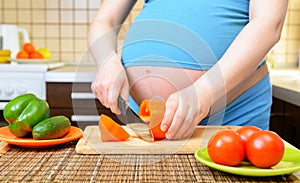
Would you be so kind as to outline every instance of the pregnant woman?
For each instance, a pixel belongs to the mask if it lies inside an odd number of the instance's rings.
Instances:
[[[98,66],[98,71],[95,79],[92,84],[92,90],[101,103],[115,113],[120,112],[117,106],[118,95],[129,101],[129,105],[134,108],[139,105],[142,100],[156,98],[166,100],[166,111],[160,127],[166,134],[167,139],[181,139],[189,137],[197,125],[252,125],[268,130],[271,102],[271,86],[264,58],[267,53],[274,45],[279,40],[286,13],[288,1],[282,0],[146,0],[143,9],[131,24],[122,47],[119,51],[117,44],[117,35],[122,24],[135,4],[136,0],[104,0],[91,26],[88,40],[90,49],[93,57]],[[121,56],[117,54],[122,51]]]

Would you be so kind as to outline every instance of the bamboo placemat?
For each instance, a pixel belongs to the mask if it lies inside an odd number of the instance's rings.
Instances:
[[[294,174],[271,177],[250,177],[234,175],[211,169],[197,161],[193,155],[102,155],[80,155],[75,152],[76,141],[70,143],[50,148],[42,149],[29,149],[13,146],[4,154],[0,158],[0,182],[198,182],[211,183],[216,182],[220,183],[239,182],[300,182],[300,181]]]

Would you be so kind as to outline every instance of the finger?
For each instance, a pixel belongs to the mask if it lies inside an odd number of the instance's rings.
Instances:
[[[201,121],[205,118],[207,114],[201,110],[199,111],[195,111],[198,113],[196,113],[192,123],[191,122],[192,128],[188,128],[183,134],[185,134],[180,138],[185,138],[190,137],[193,133],[197,125],[199,125]]]
[[[103,105],[107,108],[109,108],[108,99],[108,97],[109,89],[103,89],[99,92],[101,92],[101,101]]]
[[[190,138],[193,134],[194,131],[196,127],[193,125],[192,125],[187,129],[185,129],[187,130],[183,132],[182,136],[177,139],[186,139]]]
[[[120,95],[126,102],[127,103],[128,103],[129,93],[129,84],[127,80],[126,78],[126,80],[122,88],[121,87]]]
[[[112,91],[111,93],[110,91],[109,103],[109,107],[113,113],[118,114],[120,114],[120,111],[118,107],[118,98],[119,94],[118,94],[119,92]]]
[[[112,89],[109,94],[108,101],[109,102],[109,106],[112,112],[116,114],[120,114],[120,111],[118,107],[118,98],[120,95],[120,93],[121,87],[116,87]],[[115,85],[118,86],[120,85]]]
[[[165,113],[163,119],[161,123],[161,127],[160,127],[162,131],[166,132],[170,126],[173,120],[173,118],[176,112],[178,105],[178,101],[176,97],[174,97],[170,96],[167,100],[165,106],[166,104],[166,108]]]
[[[183,121],[179,128],[177,132],[173,137],[173,139],[183,139],[189,137],[189,136],[194,127],[194,122],[196,115],[193,109],[189,108],[187,114],[185,115],[185,119],[183,119]]]
[[[188,129],[183,133],[185,135],[183,136],[181,137],[183,138],[191,137],[192,136],[194,131],[196,127],[200,122],[203,118],[199,116],[202,114],[197,114],[195,118],[194,117],[194,122],[191,123],[192,127]]]
[[[192,106],[190,105],[189,109],[183,123],[181,127],[176,134],[177,135],[173,138],[180,139],[182,139],[190,137],[196,126],[202,119],[203,113],[201,113],[202,109],[201,111],[202,108],[200,108],[199,103],[197,104]]]
[[[193,116],[190,120],[189,118],[190,122],[189,125],[190,125],[184,132],[184,129],[180,138],[179,136],[179,139],[183,139],[190,138],[193,134],[194,131],[196,127],[199,123],[201,121],[200,116],[200,115],[201,114],[198,113],[194,114],[194,118]]]
[[[102,94],[101,90],[97,89],[95,82],[93,82],[91,86],[91,89],[94,95],[99,101],[102,105],[103,103],[102,98]]]
[[[99,92],[98,94],[98,90],[97,90],[95,81],[93,81],[91,85],[91,89],[96,98],[98,98]],[[100,99],[99,98],[99,100],[100,100]]]
[[[112,102],[110,107],[113,113],[114,112],[116,114],[120,114],[121,112],[118,106],[118,98],[119,96],[125,100],[127,105],[128,101],[128,97],[129,93],[128,88],[129,88],[127,84],[125,82],[122,88],[116,88],[112,90],[111,94],[111,98]]]
[[[179,107],[177,109],[172,122],[166,134],[166,138],[169,139],[173,139],[175,136],[178,130],[182,124],[183,123],[183,119],[185,119],[186,113],[185,114],[186,110],[181,106],[183,105],[179,105]]]
[[[98,82],[101,81],[100,72],[97,72],[97,74],[95,78],[92,83],[91,88],[91,89],[95,96],[100,102],[103,105],[104,104],[102,92],[101,83]]]
[[[95,95],[98,100],[99,100],[102,105],[103,105],[103,101],[102,92],[96,92]]]
[[[109,106],[107,100],[107,93],[109,92],[101,91],[101,102],[105,107],[109,109]]]

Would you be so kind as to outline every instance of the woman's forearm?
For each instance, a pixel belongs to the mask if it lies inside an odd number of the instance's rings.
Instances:
[[[222,72],[223,77],[226,85],[226,92],[231,91],[235,87],[241,82],[252,74],[257,68],[260,63],[261,63],[268,52],[278,41],[280,37],[281,31],[281,26],[277,26],[278,22],[271,23],[267,21],[253,20],[243,29],[218,63],[218,65]],[[283,22],[279,23],[282,24]]]
[[[117,47],[117,35],[120,29],[122,24],[128,15],[130,11],[136,2],[131,0],[104,0],[102,3],[100,8],[98,12],[91,25],[88,35],[88,45],[91,52],[95,61],[99,67],[109,58],[116,53]]]
[[[114,28],[108,21],[100,20],[95,20],[92,24],[89,32],[88,39],[88,43],[89,49],[94,59],[99,68],[109,57],[116,53],[117,47],[117,28]]]
[[[277,14],[273,16],[266,16],[260,11],[253,16],[251,20],[239,34],[216,65],[205,74],[206,77],[201,77],[196,83],[196,87],[203,92],[203,87],[207,89],[206,96],[209,96],[211,106],[222,97],[232,90],[255,71],[268,52],[278,41],[280,37],[285,15],[286,9],[283,7],[281,16]]]

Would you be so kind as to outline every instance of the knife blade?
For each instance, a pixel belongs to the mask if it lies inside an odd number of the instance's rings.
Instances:
[[[140,137],[144,140],[146,141],[150,141],[150,142],[154,141],[154,138],[152,134],[148,125],[133,111],[130,107],[126,105],[126,101],[120,96],[118,98],[118,108],[119,108],[121,112],[122,113],[116,116],[121,120],[119,121],[123,122],[127,126]]]

